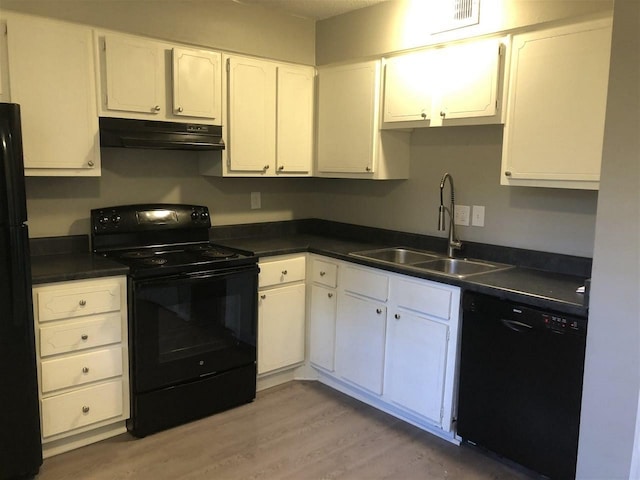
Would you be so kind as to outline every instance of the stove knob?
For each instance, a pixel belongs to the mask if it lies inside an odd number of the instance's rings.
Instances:
[[[114,224],[118,224],[120,222],[121,218],[121,216],[117,214],[113,214],[111,218],[111,222]]]
[[[202,220],[206,220],[207,219],[209,215],[207,211],[206,210],[201,212],[200,216]]]
[[[101,216],[98,220],[100,224],[104,226],[108,224],[109,220],[109,217],[105,215]]]
[[[199,219],[199,215],[197,211],[193,211],[191,214],[191,217],[193,221],[197,221]]]

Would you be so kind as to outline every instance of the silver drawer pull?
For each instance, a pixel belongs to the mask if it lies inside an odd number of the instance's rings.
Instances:
[[[283,270],[282,273],[282,275],[287,275],[288,271],[287,270]]]
[[[326,274],[326,272],[322,271],[319,273],[321,277],[325,276]]]
[[[332,298],[333,297],[333,293],[328,293],[328,298]]]
[[[266,300],[266,296],[267,295],[264,294],[260,295],[260,298],[264,300],[265,298]]]
[[[82,412],[86,414],[87,413],[90,411],[90,407],[88,406],[83,406],[82,408]]]
[[[86,334],[82,334],[81,337],[82,340],[84,341],[88,340],[88,335]]]
[[[395,319],[399,320],[401,318],[400,314],[396,314],[394,315]]]
[[[377,314],[381,314],[382,313],[382,309],[378,308],[377,307],[376,312]]]
[[[84,374],[88,374],[89,372],[89,368],[87,367],[83,367],[82,369],[82,373]]]
[[[86,300],[82,299],[79,302],[79,306],[81,307],[85,307],[86,305]]]

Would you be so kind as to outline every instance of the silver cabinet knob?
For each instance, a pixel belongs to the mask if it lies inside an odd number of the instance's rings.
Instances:
[[[446,113],[445,111],[441,111],[440,114],[441,117],[444,118],[446,117]]]
[[[89,368],[87,367],[83,367],[82,369],[82,373],[84,374],[88,374],[89,372]]]
[[[283,270],[282,273],[282,275],[287,275],[288,271],[287,270]]]
[[[512,172],[510,171],[505,171],[505,176],[509,176],[508,177],[512,175]]]
[[[158,105],[155,105],[152,110],[156,112],[159,112],[161,109],[162,108]]]
[[[422,114],[421,112],[421,115],[422,119],[426,119],[427,118],[427,114],[423,112]]]
[[[266,295],[265,294],[261,294],[263,295],[260,295],[260,297],[262,300],[266,299]]]
[[[377,307],[376,312],[377,314],[381,314],[382,313],[382,309],[378,308]]]
[[[83,406],[82,408],[82,412],[86,414],[87,413],[90,411],[90,407],[88,406]]]
[[[95,164],[94,161],[90,160],[91,161],[88,161],[87,165],[90,167],[94,167]]]
[[[84,341],[88,340],[88,335],[86,334],[82,334],[81,337],[82,340]]]
[[[280,171],[284,171],[284,166],[279,166],[278,170]]]
[[[397,313],[394,315],[395,319],[399,320],[401,318],[400,314]]]
[[[333,297],[333,293],[328,293],[328,298],[332,298]]]
[[[270,167],[269,165],[265,165],[263,168],[264,171],[267,171]]]
[[[322,277],[326,275],[326,272],[322,271],[318,274]]]
[[[371,170],[371,167],[369,166],[367,166],[365,170],[368,172],[372,171]]]
[[[86,305],[86,300],[82,299],[79,302],[79,306],[81,307],[85,307]]]
[[[177,107],[177,112],[182,113],[183,111],[183,107]]]

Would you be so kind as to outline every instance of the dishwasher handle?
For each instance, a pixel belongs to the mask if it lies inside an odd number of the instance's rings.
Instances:
[[[501,323],[506,327],[513,331],[521,333],[533,329],[533,326],[524,323],[516,320],[511,320],[502,318]]]

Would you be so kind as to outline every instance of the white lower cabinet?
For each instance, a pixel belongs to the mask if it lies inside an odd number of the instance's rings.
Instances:
[[[386,306],[379,302],[357,297],[347,293],[339,297],[336,327],[336,373],[342,378],[378,395],[382,395],[384,361],[386,318]]]
[[[129,416],[129,392],[126,287],[126,277],[120,276],[37,285],[33,289],[34,312],[43,451],[45,457],[64,452],[126,431],[125,421]]]
[[[260,261],[258,316],[258,375],[274,372],[301,364],[305,358],[305,270],[306,260],[305,255],[289,257],[276,257]]]
[[[414,314],[397,311],[389,316],[387,330],[385,382],[384,390],[385,396],[392,402],[424,417],[439,425],[442,424],[445,376],[446,370],[448,326]]]
[[[453,286],[357,265],[347,262],[313,257],[314,275],[311,287],[310,322],[310,363],[316,370],[320,381],[389,413],[450,440],[455,441],[452,424],[455,408],[456,365],[458,353],[458,333],[460,310],[460,289]],[[338,277],[333,287],[321,284],[315,268],[316,264],[322,266],[332,263]],[[333,291],[337,292],[335,315],[327,298]]]

